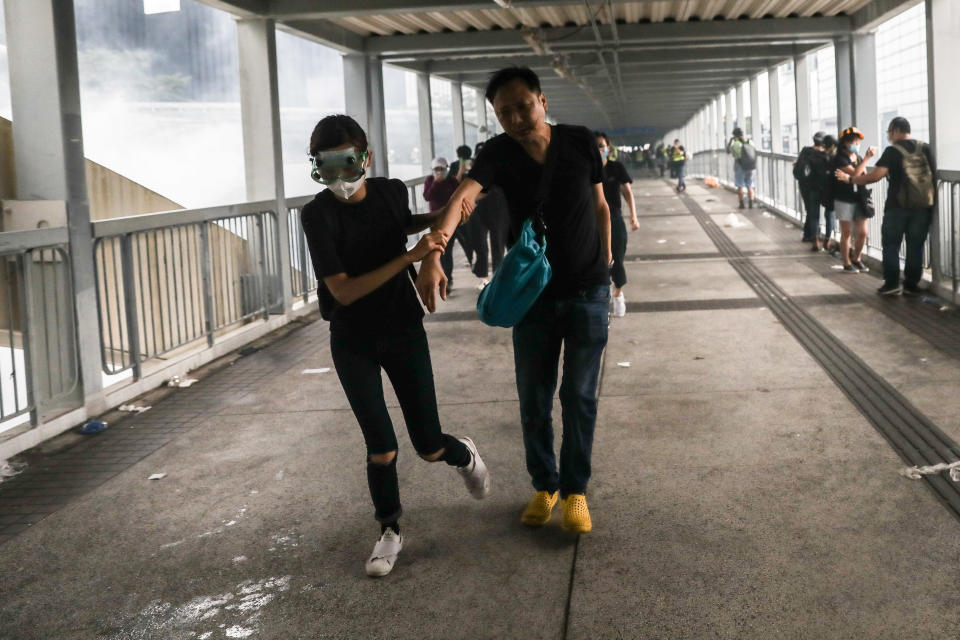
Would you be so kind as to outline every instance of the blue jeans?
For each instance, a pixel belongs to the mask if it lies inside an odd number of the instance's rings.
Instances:
[[[608,338],[610,292],[608,285],[596,285],[573,296],[558,298],[541,296],[525,317],[513,330],[515,366],[527,467],[536,491],[560,492],[562,497],[585,492],[591,473],[591,452],[597,412],[596,394],[602,354]],[[562,408],[563,433],[558,474],[553,442],[552,410],[557,381],[561,345],[564,350],[562,382],[559,395]]]
[[[906,251],[904,269],[904,284],[911,287],[916,287],[922,276],[922,269],[924,245],[931,221],[932,214],[930,209],[905,209],[889,205],[885,210],[881,230],[883,277],[886,285],[899,285],[900,269],[900,260],[899,255],[901,244],[906,236]]]
[[[676,169],[676,176],[678,179],[678,188],[685,188],[685,164],[679,164]]]

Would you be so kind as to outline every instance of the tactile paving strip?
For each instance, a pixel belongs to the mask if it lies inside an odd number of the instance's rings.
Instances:
[[[822,325],[754,264],[713,221],[695,200],[682,193],[681,199],[698,221],[710,239],[747,284],[753,289],[785,327],[823,368],[843,392],[894,449],[904,462],[911,466],[923,466],[960,461],[960,446]],[[960,486],[943,473],[923,476],[923,480],[954,516],[960,519]]]

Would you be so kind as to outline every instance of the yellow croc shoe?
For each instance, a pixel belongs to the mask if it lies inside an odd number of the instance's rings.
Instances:
[[[586,533],[592,531],[592,522],[584,494],[571,494],[563,502],[563,528],[574,533]]]
[[[523,512],[521,519],[522,523],[531,526],[542,526],[550,520],[553,508],[556,504],[558,500],[558,492],[537,491],[531,499]]]

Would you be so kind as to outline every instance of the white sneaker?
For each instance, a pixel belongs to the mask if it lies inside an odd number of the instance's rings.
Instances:
[[[626,308],[624,295],[621,293],[620,295],[613,298],[613,317],[623,317],[626,312]]]
[[[376,544],[370,557],[366,562],[365,568],[368,576],[373,577],[380,577],[385,576],[390,573],[397,559],[399,553],[402,548],[402,535],[394,532],[393,528],[387,528],[381,536]]]
[[[463,442],[470,452],[472,459],[470,463],[463,467],[458,467],[457,470],[464,479],[466,486],[473,497],[478,500],[486,497],[490,491],[490,480],[489,473],[473,441],[469,437],[457,438]]]
[[[489,279],[485,278],[480,281],[476,287],[478,291],[482,291],[489,283]]]

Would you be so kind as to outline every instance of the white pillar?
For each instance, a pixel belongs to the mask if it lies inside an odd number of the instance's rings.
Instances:
[[[960,82],[954,65],[960,61],[960,5],[954,0],[926,0],[927,39],[928,56],[927,61],[928,77],[930,137],[939,170],[960,171],[960,120],[956,117],[957,109],[960,104]]]
[[[83,404],[91,415],[107,409],[102,394],[102,364],[93,242],[86,184],[74,9],[72,0],[4,0],[6,25],[17,186],[17,198],[25,200],[63,200],[66,206],[74,301],[74,310],[65,312],[75,314],[80,380],[74,396],[67,401],[74,407]],[[35,369],[49,366],[48,362],[33,362]],[[46,322],[45,318],[33,318],[38,323]]]
[[[783,144],[783,134],[781,121],[780,104],[780,86],[779,82],[780,66],[775,66],[769,69],[768,76],[769,97],[770,111],[771,143],[772,152],[780,154],[784,153]]]
[[[760,114],[760,106],[759,85],[758,76],[750,77],[751,126],[751,136],[757,146],[757,149],[762,149],[762,130]]]
[[[880,134],[877,77],[877,66],[875,46],[875,37],[873,33],[853,35],[853,73],[854,119],[853,124],[865,135],[864,146],[882,146],[886,140]],[[841,130],[850,125],[840,124]]]
[[[854,118],[853,111],[853,89],[854,85],[852,63],[852,44],[849,38],[834,40],[836,80],[837,110],[839,130],[835,132],[827,132],[834,135],[851,124]]]
[[[345,55],[343,61],[346,112],[357,120],[366,132],[369,144],[373,151],[373,162],[371,174],[375,176],[388,176],[385,113],[383,87],[382,62],[374,57],[362,55]]]
[[[430,75],[426,73],[417,73],[418,97],[418,107],[420,131],[421,165],[425,175],[431,173],[431,164],[435,151],[432,111],[432,99],[430,89]]]
[[[724,132],[723,141],[725,146],[726,141],[732,136],[732,132],[734,120],[733,111],[734,113],[734,100],[731,93],[728,89],[723,95],[725,102]]]
[[[743,129],[745,136],[751,137],[750,132],[747,130],[745,114],[745,95],[743,82],[741,82],[736,87],[736,125],[742,129]]]
[[[279,265],[279,291],[274,292],[273,298],[282,302],[273,312],[288,313],[292,312],[291,266],[289,244],[289,225],[284,188],[283,161],[278,84],[275,22],[270,19],[242,19],[237,21],[239,78],[244,160],[247,198],[252,201],[271,200],[275,202],[277,245]]]
[[[451,99],[453,115],[454,141],[454,146],[457,147],[464,145],[465,139],[465,131],[462,90],[462,82],[451,82]]]
[[[797,129],[799,149],[812,143],[810,96],[809,69],[809,57],[805,55],[799,55],[794,58]]]

